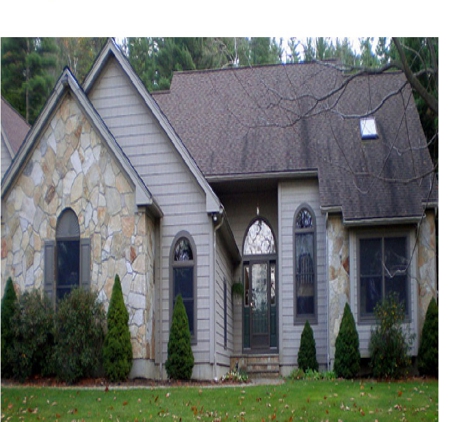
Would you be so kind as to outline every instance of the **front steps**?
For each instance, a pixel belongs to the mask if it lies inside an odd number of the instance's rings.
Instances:
[[[279,354],[264,354],[262,355],[247,355],[235,356],[231,358],[231,369],[236,369],[236,363],[238,368],[246,372],[250,378],[277,378],[280,376],[279,359]]]

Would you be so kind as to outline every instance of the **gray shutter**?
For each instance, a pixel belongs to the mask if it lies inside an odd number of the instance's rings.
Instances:
[[[44,290],[45,296],[50,298],[50,300],[54,302],[54,285],[55,263],[55,241],[50,240],[44,242]]]
[[[85,239],[80,239],[80,284],[84,289],[88,290],[90,289],[91,269],[91,243],[89,238]]]

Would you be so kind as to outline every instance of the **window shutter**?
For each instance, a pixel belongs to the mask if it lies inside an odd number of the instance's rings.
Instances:
[[[80,284],[84,289],[88,290],[90,289],[91,261],[91,247],[90,239],[80,239]]]
[[[45,242],[44,247],[44,290],[45,296],[50,298],[50,300],[54,302],[54,288],[55,258],[55,241],[50,240]]]

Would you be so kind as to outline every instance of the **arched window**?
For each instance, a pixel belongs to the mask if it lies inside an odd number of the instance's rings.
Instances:
[[[70,208],[67,208],[58,216],[55,240],[45,241],[45,292],[52,300],[59,301],[73,289],[81,286],[85,288],[89,288],[90,280],[90,243],[89,239],[81,239],[78,218],[74,211]]]
[[[172,245],[171,254],[171,295],[172,300],[171,307],[171,311],[173,311],[176,298],[180,293],[182,296],[188,319],[192,342],[196,343],[196,273],[195,269],[196,259],[195,247],[191,237],[188,233],[182,232],[176,236],[176,239]],[[170,313],[170,322],[171,320],[172,312]]]
[[[303,206],[296,212],[294,227],[294,243],[295,251],[294,258],[295,280],[295,316],[297,321],[304,322],[316,318],[316,295],[315,290],[316,286],[315,277],[316,272],[315,233],[315,219],[313,213],[308,206]]]

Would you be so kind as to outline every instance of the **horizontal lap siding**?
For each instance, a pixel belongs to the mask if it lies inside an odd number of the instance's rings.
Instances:
[[[308,204],[314,212],[316,228],[317,268],[316,280],[317,284],[317,294],[318,324],[312,324],[317,348],[317,359],[321,368],[327,361],[327,294],[325,262],[326,258],[326,237],[325,220],[320,211],[320,203],[317,180],[282,181],[279,186],[279,203],[280,207],[279,219],[281,251],[280,256],[280,279],[281,283],[280,298],[281,309],[280,313],[281,323],[281,364],[288,365],[296,365],[298,352],[303,325],[294,323],[294,230],[293,232],[295,214],[298,208],[304,204]]]
[[[209,263],[211,228],[210,220],[206,212],[206,200],[205,195],[181,157],[138,93],[115,61],[110,60],[90,95],[91,100],[123,151],[154,197],[164,215],[161,221],[160,280],[162,284],[161,310],[162,314],[162,361],[166,359],[170,320],[169,315],[170,306],[169,299],[169,260],[172,243],[177,233],[184,230],[190,233],[196,245],[197,255],[196,259],[197,283],[197,332],[198,344],[193,346],[196,362],[209,362],[210,316],[209,285],[210,281]]]

